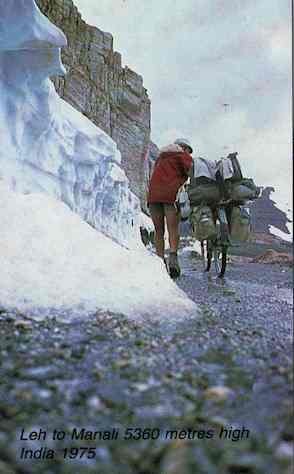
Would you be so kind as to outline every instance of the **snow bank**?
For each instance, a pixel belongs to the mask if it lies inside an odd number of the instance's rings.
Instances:
[[[140,247],[139,229],[140,223],[140,204],[136,196],[130,191],[128,180],[121,166],[121,157],[116,145],[110,137],[58,96],[48,76],[63,75],[65,71],[60,58],[60,47],[66,46],[66,39],[63,33],[42,14],[33,0],[0,0],[1,22],[0,33],[0,175],[15,189],[26,193],[35,192],[44,192],[63,201],[86,221],[99,230],[128,247]]]
[[[291,234],[287,234],[279,229],[273,226],[269,226],[269,228],[270,234],[271,234],[283,240],[283,241],[292,242],[293,240],[292,231]],[[287,224],[288,229],[289,228],[289,224]]]
[[[140,227],[144,228],[145,229],[149,232],[154,232],[155,230],[154,225],[151,218],[145,214],[146,213],[141,212],[140,219]]]
[[[42,14],[35,4],[34,0],[1,0],[1,18],[6,20],[1,22],[1,37],[0,50],[12,50],[21,49],[26,50],[34,48],[51,48],[52,46],[59,47],[66,46],[67,41],[63,33],[54,25],[50,22],[46,16]]]
[[[135,318],[140,316],[178,318],[188,314],[197,314],[197,307],[170,279],[160,259],[144,250],[127,250],[91,227],[64,204],[44,194],[31,194],[25,195],[11,191],[5,183],[0,180],[0,264],[1,268],[0,305],[9,308],[15,308],[31,315],[44,317],[48,315],[63,315],[68,318],[84,316],[97,310],[107,310],[122,313]]]
[[[197,253],[197,254],[201,255],[201,242],[193,238],[191,238],[189,244],[180,250],[180,253],[190,252],[192,251]]]
[[[280,230],[273,226],[270,226],[270,233],[284,240],[289,242],[293,242],[293,204],[289,197],[287,194],[286,190],[282,188],[275,188],[271,195],[271,199],[275,202],[277,206],[281,211],[285,213],[289,222],[286,222],[286,228],[288,229],[289,233],[284,232]]]

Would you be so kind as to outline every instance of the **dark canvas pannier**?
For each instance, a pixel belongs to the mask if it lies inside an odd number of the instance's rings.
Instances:
[[[215,223],[213,217],[212,210],[207,206],[203,205],[193,209],[192,214],[191,212],[190,218],[192,226],[192,234],[197,240],[201,240],[212,239],[216,237],[217,232]]]
[[[242,242],[248,240],[250,233],[250,216],[248,212],[245,207],[241,206],[237,206],[232,209],[231,217],[230,234],[230,238],[234,241],[238,241]]]
[[[220,199],[220,191],[215,181],[210,183],[200,183],[193,186],[191,183],[188,189],[188,193],[190,201],[191,206],[197,206],[202,203],[211,204],[218,202]]]
[[[225,187],[230,198],[235,201],[241,201],[241,202],[249,200],[254,200],[258,198],[260,191],[258,187],[257,187],[252,179],[243,179],[238,182],[231,182],[225,183]]]

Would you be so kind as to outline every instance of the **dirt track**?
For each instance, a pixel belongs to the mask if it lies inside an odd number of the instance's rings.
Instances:
[[[290,459],[293,442],[293,432],[290,421],[291,403],[291,320],[292,298],[291,292],[292,272],[286,267],[245,263],[229,264],[224,283],[202,274],[200,262],[188,250],[180,254],[183,273],[178,285],[201,306],[202,316],[173,325],[168,323],[168,315],[164,315],[161,323],[145,322],[142,326],[131,322],[122,315],[98,315],[92,320],[66,325],[53,321],[37,322],[7,314],[0,315],[1,378],[0,383],[0,473],[89,474],[238,474],[290,474]],[[71,441],[70,437],[74,427],[90,430],[109,430],[115,427],[120,431],[117,441]],[[54,460],[20,460],[21,447],[36,449],[43,446],[54,450]],[[124,440],[127,428],[148,428],[161,430],[157,440]],[[63,447],[96,447],[94,459],[63,459]],[[27,431],[42,428],[47,432],[46,441],[19,441],[21,427]],[[236,430],[243,428],[250,431],[250,437],[233,441],[219,438],[221,428]],[[64,442],[51,439],[55,427],[67,433]],[[214,432],[212,439],[201,439],[201,433],[210,431]],[[165,434],[172,429],[177,430],[177,441]],[[194,432],[194,439],[188,439],[189,433]]]

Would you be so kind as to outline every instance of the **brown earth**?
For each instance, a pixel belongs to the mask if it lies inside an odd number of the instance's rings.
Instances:
[[[263,254],[251,260],[255,263],[278,264],[293,265],[293,255],[286,253],[278,252],[272,249],[269,249]]]

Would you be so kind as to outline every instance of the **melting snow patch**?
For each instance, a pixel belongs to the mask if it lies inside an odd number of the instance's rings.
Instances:
[[[284,232],[283,232],[275,227],[271,225],[269,229],[271,234],[275,235],[275,236],[280,238],[285,241],[290,242],[292,242],[293,238],[292,234],[287,234]]]
[[[52,315],[70,318],[84,316],[99,310],[123,313],[134,318],[141,316],[172,319],[197,313],[197,307],[175,284],[168,276],[161,260],[144,249],[127,250],[90,226],[64,204],[44,194],[24,194],[13,192],[4,182],[0,180],[0,262],[1,266],[0,305],[9,309],[17,309],[36,317]]]

